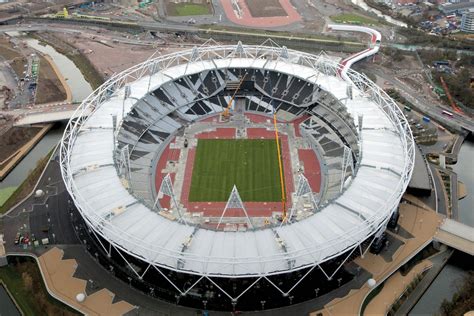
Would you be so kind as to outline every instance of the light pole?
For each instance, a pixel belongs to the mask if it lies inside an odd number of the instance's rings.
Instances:
[[[126,87],[125,85],[124,92],[124,97],[122,107],[122,116],[121,118],[123,122],[124,119],[124,112],[125,100],[129,97],[131,93],[131,89],[129,85],[127,85]]]

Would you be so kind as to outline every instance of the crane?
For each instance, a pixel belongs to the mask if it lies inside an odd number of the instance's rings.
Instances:
[[[442,76],[440,76],[440,80],[447,97],[450,103],[450,105],[453,109],[454,111],[458,113],[463,114],[463,112],[456,104],[451,95],[447,85]]]
[[[282,208],[283,212],[282,221],[286,221],[287,219],[286,204],[286,197],[284,180],[283,175],[283,168],[281,152],[280,147],[279,136],[278,132],[277,121],[276,112],[274,112],[273,115],[273,120],[275,132],[275,138],[276,142],[278,159],[279,167],[279,171],[281,190],[281,196]]]
[[[236,94],[240,88],[247,74],[246,72],[240,81],[230,100],[229,101],[227,106],[223,112],[222,116],[226,119],[229,117],[229,112]]]

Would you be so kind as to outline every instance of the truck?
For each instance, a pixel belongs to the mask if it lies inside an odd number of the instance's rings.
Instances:
[[[426,116],[423,116],[423,121],[427,123],[431,122],[430,121],[430,118]]]

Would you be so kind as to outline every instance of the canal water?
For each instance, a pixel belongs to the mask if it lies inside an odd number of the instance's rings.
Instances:
[[[37,40],[29,38],[31,39],[26,39],[26,43],[31,47],[45,54],[49,55],[54,62],[71,89],[72,94],[72,98],[74,102],[80,102],[86,98],[93,90],[91,86],[85,79],[80,70],[70,59],[56,51],[52,46],[48,45],[44,45]]]
[[[458,174],[458,180],[464,183],[466,187],[468,195],[463,199],[459,201],[458,208],[458,220],[463,223],[472,227],[474,227],[474,163],[473,165],[474,157],[474,142],[468,141],[466,140],[462,145],[459,153],[457,163],[453,166],[453,170]]]
[[[468,274],[467,270],[472,269],[473,260],[469,255],[455,252],[446,265],[421,298],[408,315],[410,316],[435,315],[440,314],[439,311],[443,300],[451,301],[453,296],[460,288],[462,286],[463,280]]]
[[[36,145],[7,176],[3,181],[0,181],[0,190],[9,187],[16,187],[20,185],[26,178],[31,171],[35,168],[38,161],[44,157],[54,148],[61,138],[64,130],[64,125],[59,124],[53,127]]]
[[[9,174],[3,181],[0,181],[0,190],[10,187],[17,187],[25,180],[27,176],[35,167],[40,159],[44,157],[54,148],[61,138],[64,130],[64,124],[57,124],[36,145]],[[37,39],[26,38],[25,40],[29,46],[45,54],[49,55],[67,82],[71,89],[73,101],[80,102],[93,92],[91,85],[86,80],[82,73],[70,59],[56,51],[51,45],[42,45]],[[21,34],[16,32],[11,32],[11,36],[21,36]]]
[[[473,258],[464,254],[456,253],[449,261],[409,314],[411,316],[439,314],[439,309],[443,300],[451,300],[453,295],[458,291],[463,279],[467,274],[469,269],[473,269],[474,263]],[[458,180],[462,182],[466,185],[468,195],[463,199],[459,201],[458,208],[458,220],[467,225],[474,227],[474,170],[473,166],[474,156],[474,143],[466,140],[461,147],[458,157],[458,163],[453,165],[453,169],[458,175]]]
[[[22,316],[16,307],[16,306],[12,300],[4,287],[0,284],[0,316]]]

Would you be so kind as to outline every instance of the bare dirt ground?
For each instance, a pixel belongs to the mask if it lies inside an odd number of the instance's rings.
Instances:
[[[220,0],[220,4],[226,15],[227,19],[236,24],[257,28],[271,28],[294,25],[301,26],[297,23],[303,20],[301,16],[293,5],[289,0],[279,0],[279,6],[287,13],[283,16],[253,16],[249,8],[248,3],[249,1],[242,0],[238,1],[238,5],[242,13],[238,14],[235,10],[235,4],[230,0]],[[251,3],[256,3],[256,5],[261,5],[261,1],[252,0]],[[277,1],[272,0],[271,3],[275,3]],[[259,10],[263,10],[260,7]],[[271,0],[264,0],[267,1]]]
[[[7,158],[36,135],[42,128],[30,128],[16,127],[12,127],[5,132],[0,138],[0,162],[5,160]]]
[[[24,64],[26,63],[26,59],[19,51],[19,49],[12,46],[8,39],[2,36],[0,39],[0,54],[4,59],[12,68],[15,72],[18,77],[23,77]]]
[[[188,48],[190,48],[179,43],[171,44],[166,43],[155,47],[151,45],[138,45],[114,42],[107,36],[118,36],[114,33],[107,33],[101,32],[100,37],[92,38],[90,34],[83,33],[84,35],[72,37],[68,34],[56,34],[57,38],[64,41],[80,50],[93,65],[105,78],[122,71],[130,67],[146,60],[154,54],[166,54]],[[166,42],[172,42],[177,40],[171,38]],[[105,38],[108,38],[105,43],[103,42]]]
[[[157,50],[152,48],[136,47],[123,44],[114,44],[110,47],[94,41],[80,40],[72,44],[84,52],[87,57],[97,69],[101,73],[105,76],[109,76],[122,71],[148,58]]]
[[[66,99],[66,93],[64,87],[49,63],[43,56],[39,56],[40,62],[39,74],[36,97],[35,104],[41,104],[62,101]]]
[[[280,4],[279,0],[245,0],[246,3],[251,13],[252,17],[264,17],[283,16],[287,16],[286,12]]]

